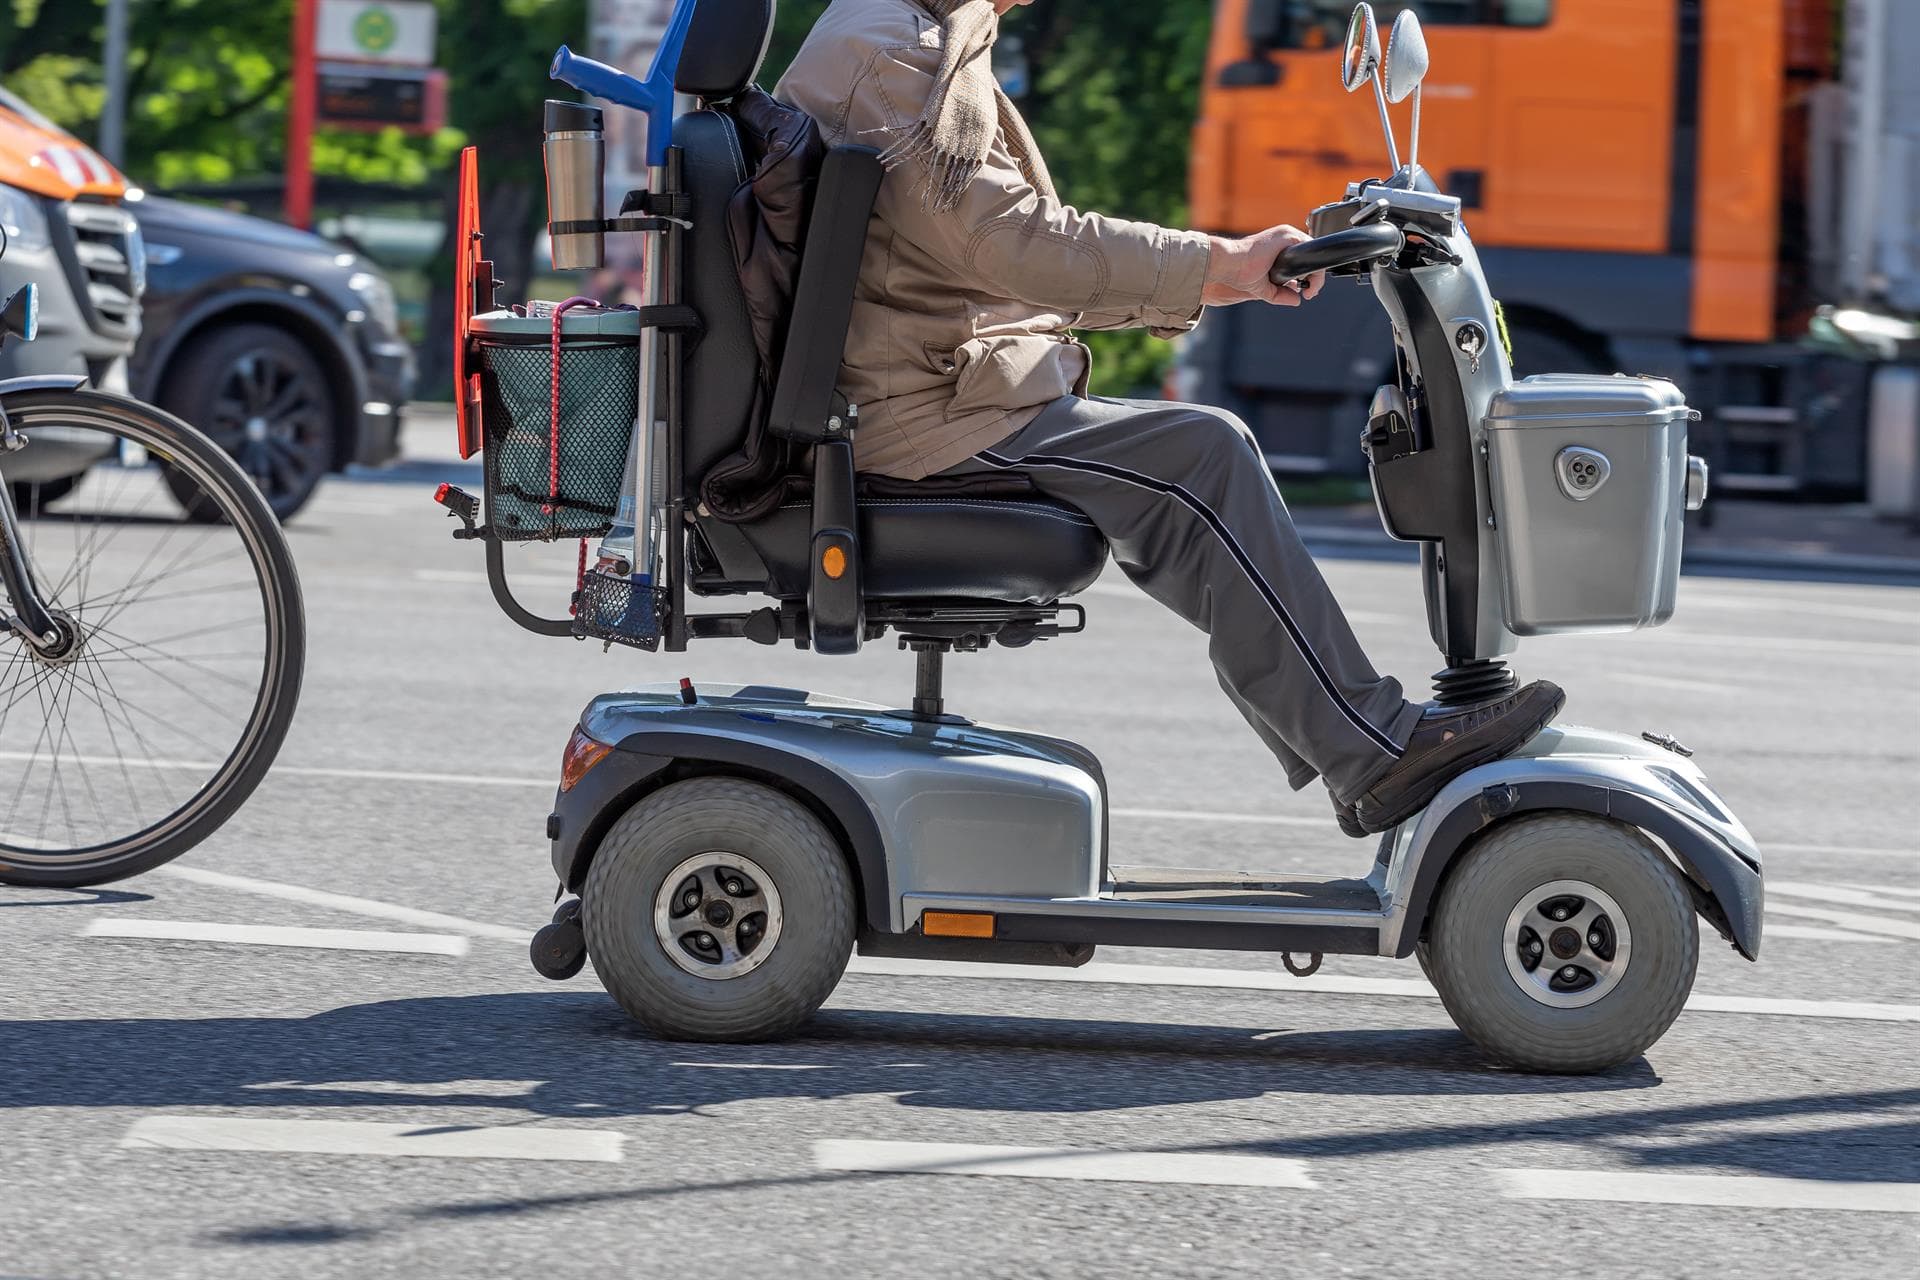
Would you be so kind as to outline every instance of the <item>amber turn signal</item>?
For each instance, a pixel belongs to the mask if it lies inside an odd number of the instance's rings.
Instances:
[[[927,936],[990,939],[994,936],[994,916],[989,913],[926,911],[922,917],[922,933]]]
[[[828,546],[822,554],[822,568],[829,579],[840,580],[847,571],[847,557],[845,551],[837,546]]]
[[[563,793],[569,791],[583,779],[587,773],[604,759],[612,750],[611,746],[589,737],[583,729],[576,728],[568,744],[564,755],[560,789]]]

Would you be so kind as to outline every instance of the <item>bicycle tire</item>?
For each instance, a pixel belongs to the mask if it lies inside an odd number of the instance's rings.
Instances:
[[[243,545],[261,591],[266,626],[262,673],[258,694],[238,741],[207,783],[173,813],[137,832],[89,848],[51,852],[0,849],[0,884],[33,887],[84,887],[124,879],[177,859],[219,829],[253,794],[276,758],[296,713],[304,671],[307,631],[298,573],[278,520],[256,487],[227,454],[195,428],[158,408],[124,396],[92,390],[33,390],[0,397],[9,420],[31,440],[34,426],[81,427],[137,443],[165,465],[191,474],[222,502]]]

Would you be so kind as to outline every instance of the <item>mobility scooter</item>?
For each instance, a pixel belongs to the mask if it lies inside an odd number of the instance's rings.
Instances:
[[[835,392],[854,286],[882,167],[871,148],[833,148],[820,170],[783,348],[774,368],[760,369],[730,243],[727,207],[748,180],[733,113],[765,55],[773,0],[682,0],[646,81],[560,50],[555,78],[649,117],[650,183],[613,219],[597,206],[599,108],[552,102],[546,135],[553,234],[592,265],[602,235],[632,232],[644,244],[645,305],[623,311],[497,312],[473,217],[465,218],[460,348],[465,447],[486,449],[487,502],[443,487],[441,500],[485,546],[496,598],[523,627],[668,653],[716,637],[847,654],[892,632],[918,659],[912,703],[898,710],[781,688],[660,686],[594,698],[567,747],[548,835],[564,902],[532,947],[540,973],[571,978],[589,958],[609,993],[648,1030],[668,1038],[743,1042],[791,1033],[830,995],[852,955],[1076,966],[1102,944],[1281,952],[1296,973],[1328,953],[1417,958],[1461,1029],[1497,1061],[1534,1071],[1598,1071],[1645,1051],[1679,1014],[1696,972],[1698,916],[1751,960],[1760,949],[1763,882],[1755,842],[1672,738],[1550,726],[1516,756],[1470,770],[1379,842],[1373,866],[1358,879],[1129,870],[1108,865],[1108,789],[1093,753],[1058,737],[981,725],[948,711],[940,684],[946,655],[1068,637],[1087,625],[1072,597],[1092,584],[1107,560],[1101,536],[1080,513],[1031,494],[881,491],[853,472],[858,410]],[[1362,439],[1386,532],[1418,545],[1441,704],[1473,703],[1515,686],[1503,660],[1520,638],[1657,626],[1674,611],[1684,512],[1705,500],[1706,469],[1685,450],[1691,411],[1669,381],[1551,374],[1513,381],[1502,326],[1456,200],[1439,192],[1417,164],[1419,88],[1428,57],[1416,17],[1400,14],[1383,58],[1370,7],[1355,9],[1341,74],[1350,91],[1371,87],[1393,151],[1388,102],[1415,95],[1409,160],[1312,213],[1312,239],[1281,254],[1275,280],[1324,271],[1369,282],[1393,322],[1398,378],[1375,396]],[[515,599],[503,568],[502,542],[559,535],[606,538],[590,568],[585,543],[571,618],[540,618]],[[722,521],[699,499],[702,476],[756,433],[789,446],[788,498],[757,520]],[[692,602],[764,596],[730,612]]]

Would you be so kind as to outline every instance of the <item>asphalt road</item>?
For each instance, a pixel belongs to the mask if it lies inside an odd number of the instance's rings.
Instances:
[[[1325,981],[1282,985],[1277,956],[1111,949],[1072,979],[855,971],[800,1039],[741,1049],[655,1043],[633,1030],[589,974],[559,987],[531,974],[520,939],[546,919],[553,890],[541,829],[562,746],[583,701],[608,687],[678,678],[768,681],[899,703],[910,691],[911,659],[883,645],[844,662],[738,644],[659,658],[522,635],[492,609],[473,546],[454,543],[428,499],[431,479],[472,472],[415,464],[393,475],[332,483],[292,528],[312,629],[305,701],[280,766],[237,819],[176,867],[94,893],[0,891],[0,1276],[79,1277],[1182,1275],[1913,1276],[1920,1214],[1920,681],[1920,590],[1689,576],[1672,626],[1639,636],[1529,643],[1518,665],[1568,687],[1573,721],[1677,733],[1763,842],[1771,881],[1766,956],[1753,966],[1706,932],[1698,983],[1703,1000],[1642,1060],[1595,1079],[1538,1078],[1489,1068],[1452,1027],[1410,963],[1330,959]],[[1159,865],[1359,873],[1372,851],[1338,835],[1316,790],[1293,795],[1215,688],[1201,638],[1112,578],[1088,595],[1089,634],[949,664],[955,710],[1079,738],[1105,760],[1118,808],[1115,860]],[[1410,566],[1328,558],[1325,570],[1378,663],[1418,687],[1434,666]],[[565,554],[517,555],[532,597],[559,602],[571,569]],[[303,947],[119,935],[206,931],[242,925]]]

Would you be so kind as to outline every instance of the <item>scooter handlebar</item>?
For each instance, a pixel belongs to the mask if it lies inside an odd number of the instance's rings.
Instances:
[[[1292,246],[1280,253],[1269,273],[1269,280],[1277,286],[1320,272],[1399,254],[1405,244],[1405,236],[1397,226],[1383,222],[1373,222],[1306,241]]]

